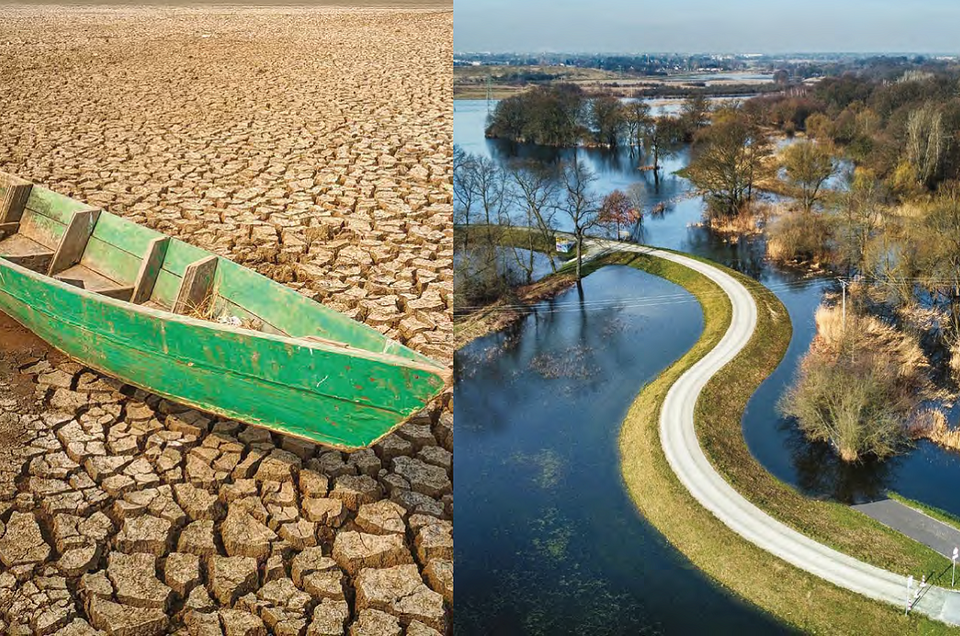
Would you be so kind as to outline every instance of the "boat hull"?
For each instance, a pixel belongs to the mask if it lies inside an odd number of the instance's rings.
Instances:
[[[201,410],[344,450],[368,447],[421,410],[450,381],[445,371],[397,358],[240,329],[134,305],[75,288],[0,258],[0,309],[64,353],[86,365],[135,386]]]

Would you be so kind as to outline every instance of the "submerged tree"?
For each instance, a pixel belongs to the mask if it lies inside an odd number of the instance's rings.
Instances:
[[[597,224],[613,228],[615,232],[614,236],[619,240],[621,227],[628,227],[633,225],[641,219],[640,209],[634,205],[629,196],[621,190],[616,189],[605,196],[600,207]]]
[[[650,118],[650,105],[641,99],[635,99],[627,102],[623,106],[624,118],[628,141],[631,148],[631,156],[633,156],[633,151],[642,147],[644,143],[644,133],[646,125]]]
[[[500,101],[490,119],[485,133],[488,137],[555,146],[574,146],[582,139],[585,97],[578,86],[570,84],[556,84],[549,86],[540,86]]]
[[[626,125],[624,108],[619,99],[610,95],[602,95],[591,100],[589,111],[590,126],[594,133],[597,143],[612,149],[618,147]]]
[[[822,188],[825,182],[832,176],[834,169],[832,153],[824,144],[804,140],[789,146],[784,153],[783,166],[785,170],[788,184],[794,196],[800,204],[803,213],[811,213],[815,205],[821,200],[823,193]]]
[[[642,137],[645,151],[652,162],[649,167],[653,170],[655,184],[659,185],[661,164],[661,160],[673,152],[676,144],[681,139],[681,126],[678,118],[669,116],[662,116],[648,119],[642,126]]]
[[[582,277],[582,262],[583,242],[587,231],[598,224],[599,207],[596,195],[591,189],[597,177],[582,163],[575,159],[561,167],[561,191],[559,209],[567,218],[572,226],[575,239],[576,255],[576,277],[578,286],[580,286]]]
[[[766,134],[754,120],[740,108],[726,108],[716,112],[711,125],[699,132],[695,139],[695,155],[687,168],[680,173],[692,181],[696,187],[704,192],[711,214],[717,216],[734,216],[741,212],[747,203],[752,200],[755,183],[770,172],[766,163],[771,155],[772,145]]]

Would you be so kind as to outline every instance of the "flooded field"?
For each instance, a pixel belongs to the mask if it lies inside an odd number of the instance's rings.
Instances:
[[[172,6],[141,8],[0,6],[0,168],[237,261],[445,363],[452,361],[451,79],[452,10],[445,5],[417,2],[381,8]],[[448,628],[453,601],[452,524],[452,408],[448,397],[369,450],[346,454],[200,414],[97,374],[61,357],[5,318],[0,323],[0,428],[8,442],[0,452],[0,632],[48,634],[69,625],[72,633],[222,633],[328,634],[349,629],[442,633]]]
[[[773,634],[786,632],[773,620],[721,590],[700,573],[639,514],[624,489],[619,464],[618,437],[622,420],[639,389],[691,347],[702,331],[702,315],[695,300],[681,288],[662,279],[628,267],[610,265],[583,280],[584,300],[571,288],[507,330],[474,341],[456,353],[456,494],[471,505],[460,509],[454,540],[461,599],[454,617],[456,634],[695,634],[707,624],[712,634]],[[672,302],[650,301],[668,296]]]
[[[763,234],[727,239],[702,226],[703,201],[676,172],[689,162],[690,148],[679,148],[665,160],[663,176],[657,185],[649,174],[637,171],[638,158],[625,149],[613,152],[590,148],[564,149],[509,143],[483,137],[487,113],[497,104],[478,100],[455,101],[455,143],[466,151],[506,163],[517,156],[547,163],[576,156],[598,176],[594,187],[601,194],[640,183],[645,189],[647,206],[663,206],[663,214],[648,216],[633,234],[636,241],[708,257],[762,282],[778,296],[790,314],[794,332],[783,362],[752,396],[742,419],[743,434],[751,452],[773,475],[808,495],[850,503],[881,499],[890,490],[956,514],[960,513],[960,492],[942,486],[960,475],[960,461],[955,453],[920,440],[913,450],[892,459],[845,465],[827,444],[808,442],[793,421],[781,415],[776,404],[793,381],[800,358],[808,349],[815,333],[813,315],[825,292],[840,290],[835,279],[780,267],[767,260]],[[469,458],[458,463],[457,489],[471,493],[471,500],[499,502],[502,487],[490,476],[503,470],[500,457],[473,450],[461,450]],[[522,410],[535,391],[544,404],[578,397],[558,394],[552,387],[532,382],[511,392],[520,414],[498,419],[502,447],[526,443],[524,422],[547,413],[541,403],[528,413]],[[511,377],[515,356],[498,355],[478,361],[467,359],[475,371],[457,387],[458,419],[465,428],[471,419],[470,402],[462,397],[474,391],[472,383],[487,384],[492,373]],[[460,600],[466,611],[480,611],[489,600],[471,574],[470,535],[459,530],[457,565],[464,577]],[[646,295],[636,283],[606,287],[597,280],[583,301],[589,306],[598,297],[620,297],[606,306],[630,307]],[[584,400],[573,408],[584,422],[608,421],[616,430],[622,418],[605,400]],[[624,597],[628,601],[648,599],[647,605],[638,610],[653,623],[683,619],[672,615],[668,605],[654,600],[653,592],[638,587]],[[612,481],[591,491],[590,506],[617,511],[624,497],[621,484]],[[531,550],[540,540],[521,524],[509,524],[497,517],[497,532],[512,535],[514,543]],[[555,586],[532,586],[511,605],[511,611],[522,612],[539,592],[545,604],[562,597]],[[544,336],[538,321],[528,318],[513,336],[524,344]],[[627,356],[632,350],[653,352],[648,343],[639,340],[623,344],[611,341],[609,355]],[[557,519],[577,515],[583,498],[570,497],[555,504]],[[621,368],[618,361],[595,364],[585,372],[591,379]],[[676,100],[648,100],[654,112],[668,113],[676,107]],[[509,561],[522,551],[512,545],[503,555],[484,554],[485,565],[499,558]],[[616,447],[595,441],[612,464],[617,460]],[[572,333],[564,346],[573,351],[587,335]],[[637,623],[627,627],[607,626],[610,633],[636,633]],[[960,407],[955,405],[948,411],[951,424],[960,419]],[[679,579],[671,583],[682,595],[691,583]],[[678,304],[672,311],[679,316],[696,308]],[[630,380],[635,392],[645,383],[642,375]],[[493,519],[489,514],[467,525],[473,527]],[[458,446],[470,443],[468,433],[460,432]],[[650,543],[636,538],[637,550],[648,550]],[[591,538],[591,545],[615,540]],[[834,179],[829,186],[840,187],[839,179]],[[665,366],[671,358],[656,359]],[[576,490],[579,481],[566,486]],[[497,617],[507,613],[499,607]]]
[[[825,292],[839,293],[839,285],[834,277],[812,275],[767,261],[764,235],[756,234],[730,241],[702,226],[703,200],[692,192],[689,182],[674,173],[689,163],[689,148],[681,148],[666,159],[660,184],[636,169],[637,160],[626,150],[612,151],[578,148],[579,159],[586,162],[597,175],[596,191],[604,194],[616,188],[625,189],[638,182],[644,185],[649,205],[663,204],[665,214],[647,217],[633,235],[640,242],[704,256],[757,279],[774,292],[789,311],[793,327],[790,346],[778,369],[766,379],[750,400],[743,417],[743,432],[750,450],[769,472],[810,496],[855,503],[881,498],[890,490],[956,514],[960,514],[960,491],[940,486],[947,480],[960,478],[960,456],[923,439],[916,442],[915,448],[904,454],[881,462],[871,460],[852,465],[845,465],[827,444],[808,441],[794,421],[781,415],[776,404],[793,381],[800,360],[815,336],[814,313]],[[455,143],[468,151],[506,162],[515,155],[543,161],[572,157],[573,150],[511,144],[483,137],[488,105],[482,100],[462,100],[455,102]],[[674,100],[648,99],[653,111],[666,113],[677,104]],[[946,409],[951,426],[960,421],[960,406],[951,403]],[[842,188],[842,179],[835,175],[827,185]]]

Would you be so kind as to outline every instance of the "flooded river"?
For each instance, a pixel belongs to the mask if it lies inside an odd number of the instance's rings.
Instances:
[[[455,486],[472,504],[461,508],[456,538],[458,600],[457,626],[467,634],[522,630],[537,633],[690,633],[696,631],[689,604],[706,607],[711,633],[770,633],[779,629],[765,616],[709,584],[636,513],[620,482],[616,440],[623,415],[639,388],[689,348],[699,332],[700,309],[695,302],[668,304],[656,300],[674,286],[646,274],[623,268],[605,268],[585,280],[582,310],[555,311],[546,304],[506,334],[494,334],[467,347],[457,355],[459,379],[455,392],[458,457]],[[807,442],[794,423],[779,416],[776,406],[815,334],[813,315],[825,291],[838,288],[836,281],[779,268],[766,261],[761,235],[729,243],[699,225],[704,203],[675,172],[689,161],[688,148],[667,157],[658,188],[627,150],[557,149],[512,144],[483,138],[488,103],[477,100],[455,102],[454,142],[466,151],[505,160],[518,156],[553,161],[577,154],[597,175],[596,189],[600,194],[644,182],[650,207],[662,202],[666,213],[646,219],[634,237],[639,241],[708,257],[761,281],[776,293],[790,313],[794,332],[785,360],[751,398],[743,419],[744,436],[751,451],[770,473],[810,495],[852,503],[882,497],[889,489],[960,515],[960,491],[942,486],[960,479],[960,457],[928,442],[893,460],[845,466],[826,445]],[[544,377],[537,364],[549,360],[561,367],[569,360],[570,376]],[[650,100],[654,112],[676,108],[670,100]],[[566,307],[578,300],[573,289],[553,302]],[[960,408],[952,409],[951,422],[960,418]],[[620,325],[614,333],[605,333],[610,324]]]

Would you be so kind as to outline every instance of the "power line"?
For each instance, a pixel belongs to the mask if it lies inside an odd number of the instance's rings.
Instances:
[[[545,307],[539,306],[551,302],[547,300],[537,301],[530,304],[498,305],[483,307],[462,307],[457,310],[467,311],[485,309],[491,312],[503,312],[529,310],[539,313],[551,313],[589,311],[598,311],[616,309],[660,306],[699,302],[699,298],[721,296],[725,296],[727,292],[719,290],[702,293],[696,296],[687,292],[649,296],[631,296],[612,299],[602,299],[581,301],[557,302]],[[825,279],[813,279],[788,282],[764,287],[770,291],[786,291],[808,287],[812,283],[821,282]]]

